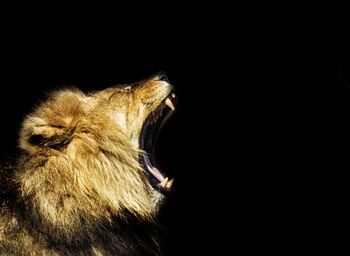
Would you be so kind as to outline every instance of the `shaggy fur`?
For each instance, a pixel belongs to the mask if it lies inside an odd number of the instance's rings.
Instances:
[[[39,105],[34,112],[26,117],[20,132],[19,145],[23,152],[16,165],[0,169],[0,255],[160,255],[156,216],[164,196],[150,185],[146,173],[139,161],[140,151],[138,142],[143,123],[147,117],[171,91],[171,87],[167,82],[161,81],[156,76],[131,85],[121,85],[87,95],[76,89],[61,90],[51,93],[46,101]]]

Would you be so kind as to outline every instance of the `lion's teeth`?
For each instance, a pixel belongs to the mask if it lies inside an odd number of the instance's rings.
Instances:
[[[166,187],[166,188],[171,189],[172,185],[173,185],[174,179],[171,179],[171,180],[167,182]]]
[[[175,93],[172,93],[171,96],[174,100],[176,97]]]
[[[170,190],[173,184],[174,180],[175,179],[171,179],[169,182],[168,177],[167,177],[159,184],[164,188],[166,188]]]
[[[174,111],[175,109],[175,108],[172,102],[168,96],[165,100],[165,102],[164,102],[168,107]]]
[[[164,179],[160,184],[164,189],[167,185],[168,181],[168,177]]]

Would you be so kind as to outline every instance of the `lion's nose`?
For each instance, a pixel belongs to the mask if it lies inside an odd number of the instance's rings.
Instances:
[[[157,74],[156,74],[154,78],[155,81],[160,81],[169,82],[168,76],[165,74],[167,73],[161,72]]]

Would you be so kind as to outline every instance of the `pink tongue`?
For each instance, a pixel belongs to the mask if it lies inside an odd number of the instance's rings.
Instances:
[[[159,171],[158,169],[147,164],[146,164],[148,169],[156,179],[157,179],[161,182],[165,179]]]

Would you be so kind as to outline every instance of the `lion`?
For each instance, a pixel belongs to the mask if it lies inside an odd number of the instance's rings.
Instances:
[[[158,131],[163,124],[174,111],[174,88],[164,73],[158,73],[146,79],[132,84],[114,86],[104,90],[85,93],[76,88],[63,89],[49,93],[46,100],[39,104],[33,112],[26,116],[19,133],[19,146],[21,153],[15,165],[4,167],[0,171],[0,255],[162,255],[160,246],[158,213],[161,206],[172,189],[173,179],[170,179],[154,165],[152,151]]]

